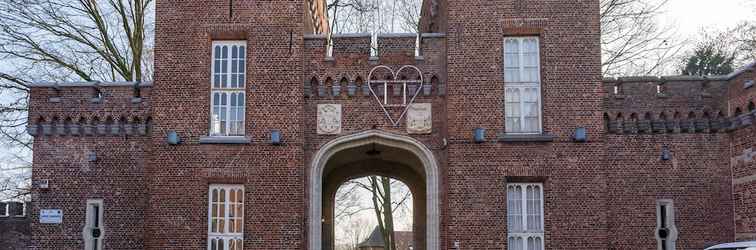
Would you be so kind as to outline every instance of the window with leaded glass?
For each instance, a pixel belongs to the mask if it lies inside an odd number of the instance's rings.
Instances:
[[[543,195],[543,188],[541,183],[513,183],[507,185],[507,208],[508,250],[544,250]]]
[[[509,37],[504,39],[504,74],[505,94],[504,98],[505,112],[505,129],[506,133],[515,134],[537,134],[542,132],[541,106],[540,67],[539,38],[535,37]]]
[[[208,250],[239,250],[243,249],[244,205],[244,189],[242,185],[211,185],[209,189],[208,233]]]
[[[242,41],[217,41],[213,42],[211,87],[212,91],[211,96],[211,113],[210,136],[243,136],[245,132],[245,105],[246,61],[246,42]]]

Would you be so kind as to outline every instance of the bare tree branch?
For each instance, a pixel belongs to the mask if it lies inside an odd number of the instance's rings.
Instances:
[[[600,0],[600,11],[602,62],[603,72],[605,76],[663,74],[667,70],[681,49],[684,42],[675,40],[675,33],[671,26],[662,26],[657,22],[657,18],[661,13],[661,9],[667,4],[668,0]]]

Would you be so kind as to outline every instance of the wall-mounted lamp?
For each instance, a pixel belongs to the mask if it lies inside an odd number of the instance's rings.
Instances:
[[[178,135],[176,131],[170,130],[172,131],[168,131],[167,136],[167,140],[168,144],[173,145],[177,145],[181,143],[180,137]]]
[[[485,142],[485,129],[483,128],[475,128],[474,131],[474,141],[477,143],[481,143]]]
[[[281,134],[280,130],[272,130],[271,133],[271,144],[276,145],[280,145],[282,142]]]
[[[662,147],[661,160],[662,160],[666,161],[671,159],[671,154],[669,148],[670,147],[664,146]]]
[[[575,133],[573,137],[573,140],[576,142],[587,142],[587,132],[585,127],[578,127],[577,129],[576,127]]]
[[[97,160],[97,156],[96,152],[92,152],[94,151],[87,153],[87,161],[90,162],[96,162]]]

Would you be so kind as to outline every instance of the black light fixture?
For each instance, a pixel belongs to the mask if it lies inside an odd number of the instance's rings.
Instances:
[[[176,131],[170,130],[167,134],[167,139],[166,139],[169,145],[177,145],[181,143],[181,140],[179,136]]]
[[[87,153],[87,158],[88,162],[96,162],[98,158],[97,159],[97,155],[96,152],[92,151],[91,151]]]
[[[485,129],[483,128],[475,128],[473,132],[473,138],[475,143],[481,143],[485,142]]]
[[[275,145],[279,145],[282,144],[282,140],[281,131],[279,130],[272,130],[271,133],[271,144]]]
[[[670,160],[671,156],[671,154],[668,146],[663,146],[662,149],[661,160],[667,161],[665,160]]]
[[[373,157],[377,156],[381,154],[381,151],[378,151],[376,148],[376,147],[375,143],[372,143],[372,149],[366,152],[367,155]]]
[[[578,127],[577,129],[576,127],[575,133],[573,137],[573,140],[576,142],[587,142],[587,132],[585,127]]]

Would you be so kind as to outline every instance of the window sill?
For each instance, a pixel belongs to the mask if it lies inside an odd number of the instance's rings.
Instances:
[[[556,136],[548,134],[503,134],[499,136],[499,141],[502,142],[553,142],[556,138]]]
[[[204,137],[200,137],[199,142],[201,144],[249,144],[251,143],[251,139],[249,137],[245,136],[202,136]]]

